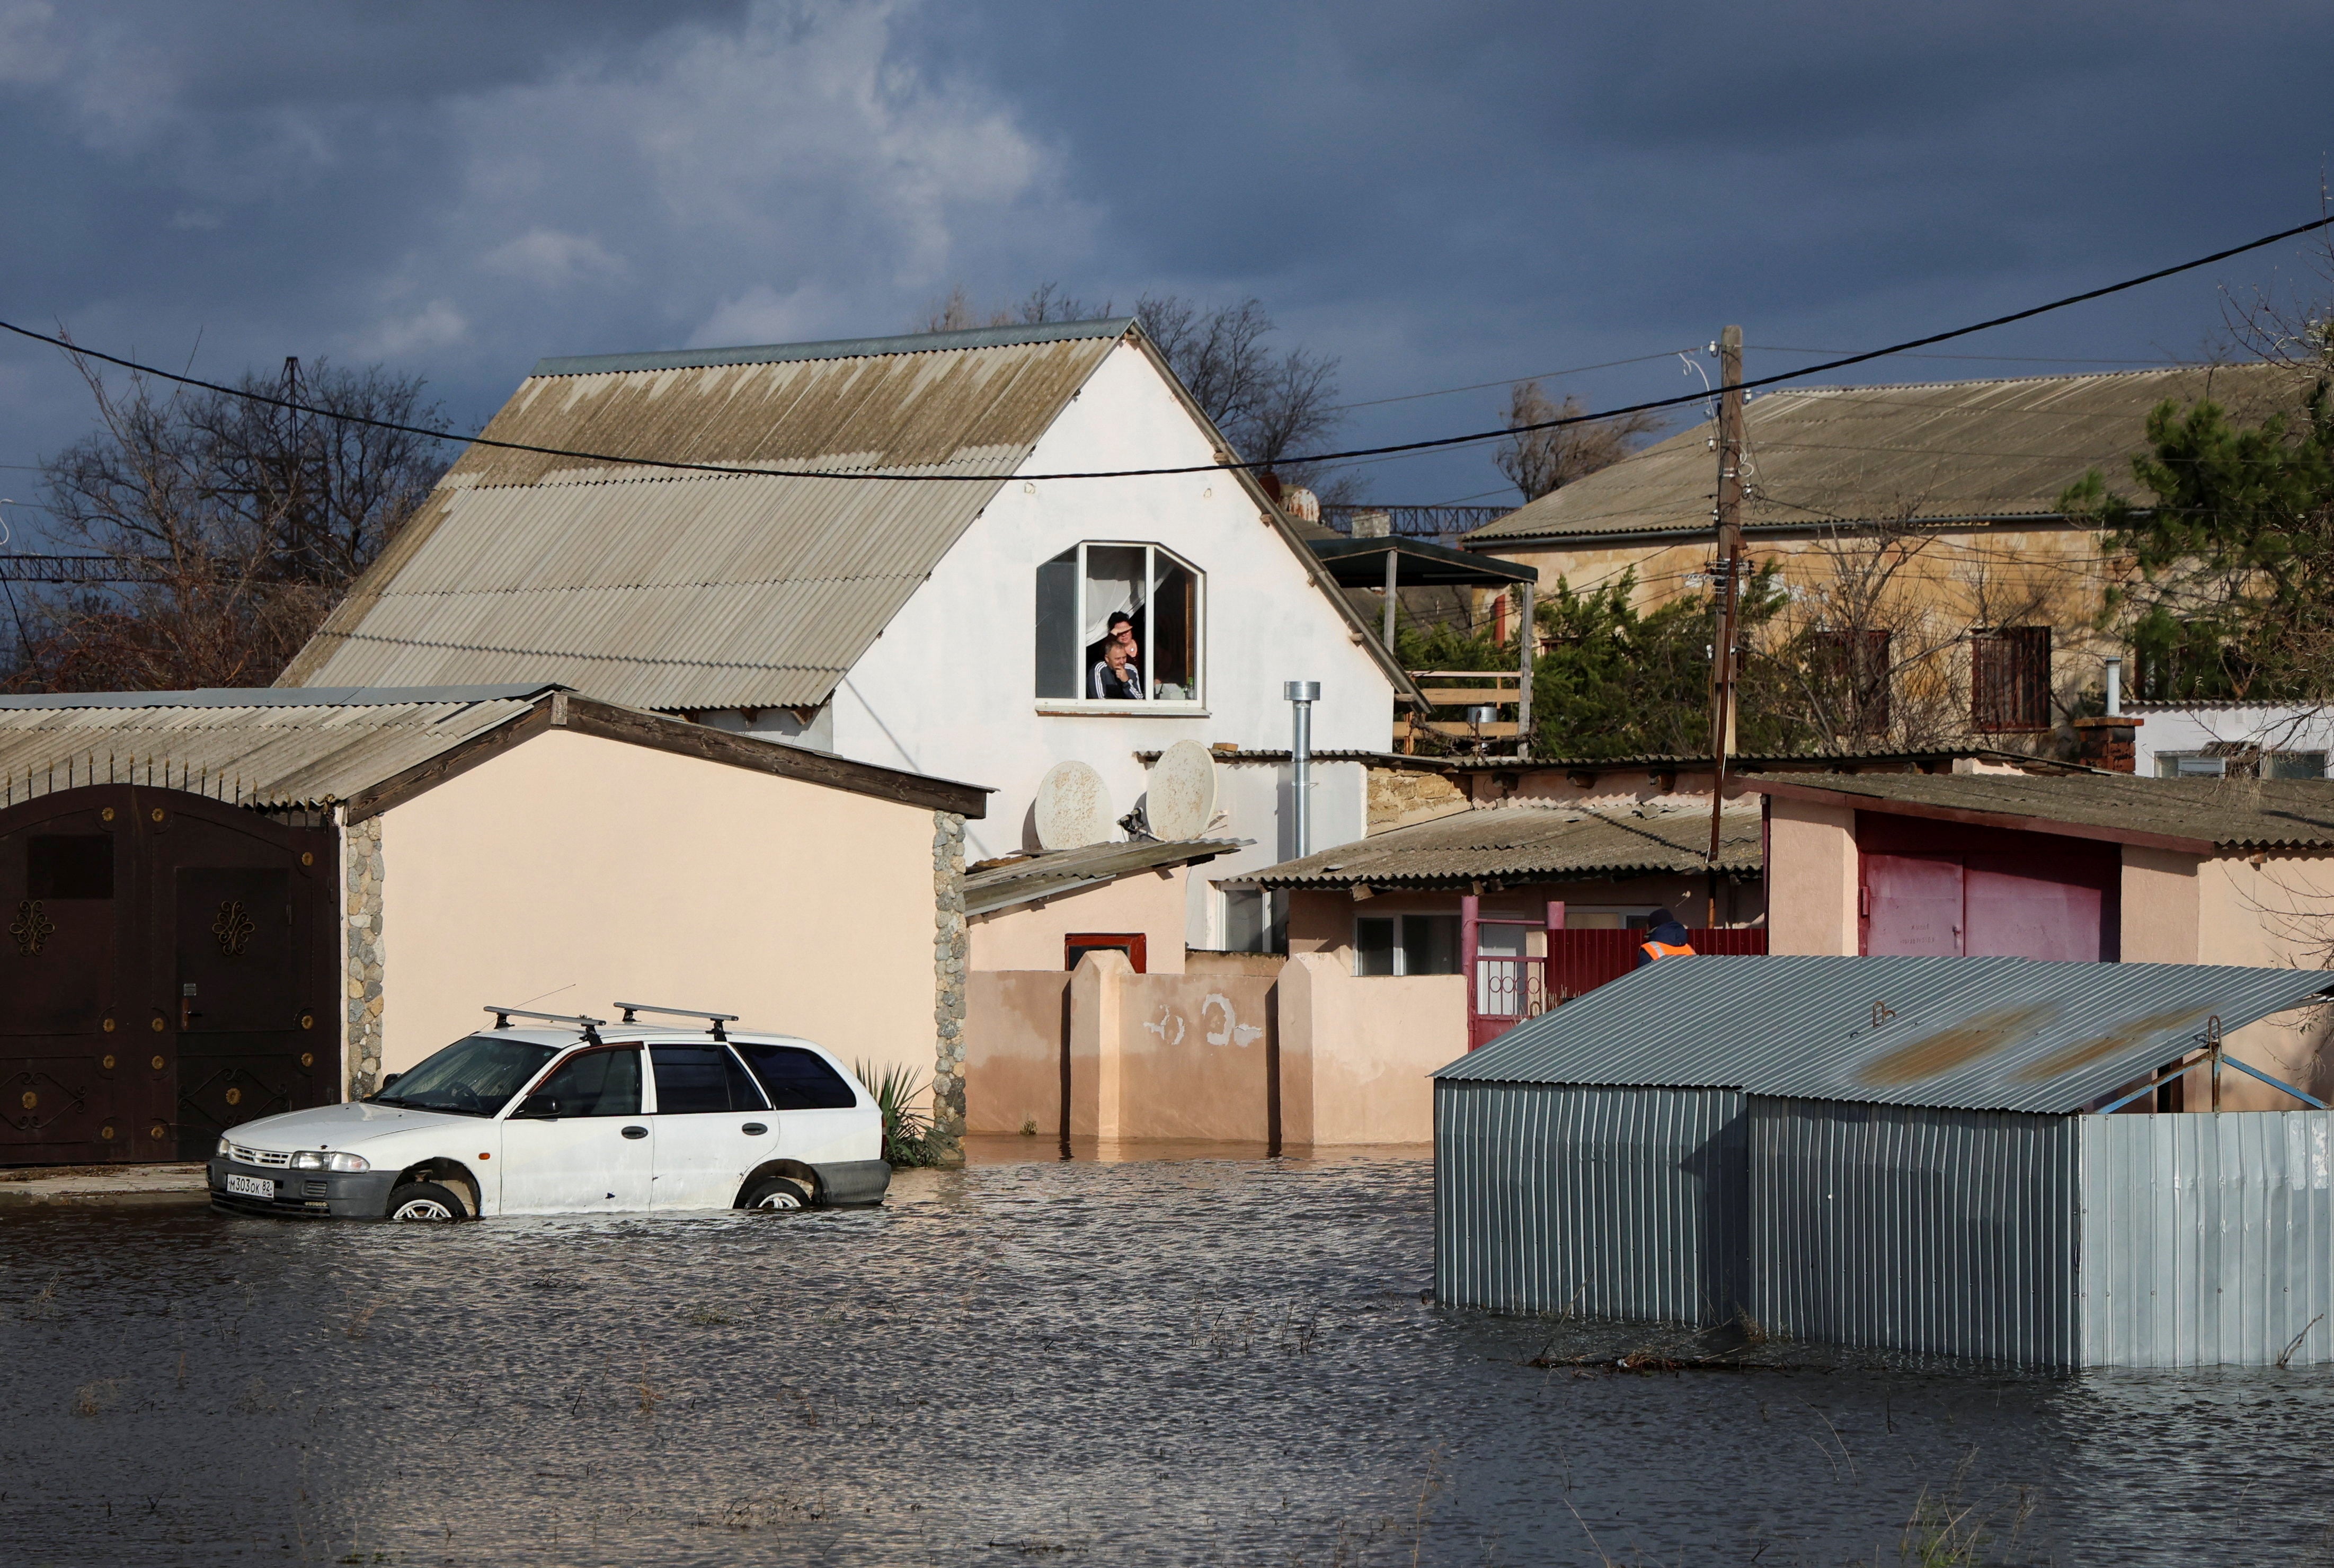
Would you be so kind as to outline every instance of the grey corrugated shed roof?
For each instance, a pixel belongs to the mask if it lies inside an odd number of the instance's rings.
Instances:
[[[12,803],[58,789],[92,783],[150,781],[262,807],[316,807],[344,799],[531,711],[541,688],[488,688],[481,694],[374,690],[359,693],[310,693],[311,701],[285,701],[277,692],[207,690],[188,692],[69,694],[0,704],[0,801]]]
[[[2200,853],[2214,848],[2316,848],[2334,847],[2334,779],[2145,779],[2118,773],[2084,773],[2056,777],[2019,774],[1887,774],[1746,777],[1747,789],[1786,796],[1818,796],[1871,808],[2060,830],[2114,842],[2175,842]]]
[[[1787,956],[1696,956],[1654,963],[1525,1023],[1433,1075],[1449,1080],[1725,1089],[1766,1095],[1938,1108],[2059,1113],[2077,1111],[2200,1045],[2208,1017],[2217,1015],[2227,1031],[2308,1001],[2334,983],[2327,972],[2174,964],[2060,963],[2004,958]],[[1894,1012],[1875,1027],[1876,1003]]]
[[[1143,871],[1205,861],[1245,846],[1248,839],[1177,841],[1143,840],[1110,843],[1041,854],[971,868],[964,878],[966,914],[976,915],[1062,895]]]
[[[1577,808],[1518,805],[1480,808],[1401,828],[1226,880],[1270,888],[1452,886],[1475,880],[1520,881],[1706,871],[1709,809],[1590,810]],[[1732,874],[1755,874],[1760,868],[1760,813],[1737,807],[1722,813],[1721,868]]]
[[[996,482],[943,483],[675,473],[474,446],[285,673],[282,685],[410,684],[555,679],[609,701],[664,710],[819,704],[995,493]],[[598,371],[567,361],[525,382],[484,432],[496,440],[697,463],[964,474],[998,481],[1015,469],[1125,330],[1121,320],[1059,331],[1017,329],[797,347],[618,357]]]
[[[1842,521],[2011,519],[2053,516],[2063,489],[2097,467],[2113,491],[2140,501],[2127,460],[2145,446],[2144,418],[2160,402],[2211,396],[2249,419],[2277,406],[2298,407],[2300,383],[2281,366],[2245,365],[1887,386],[1786,389],[1754,397],[1745,409],[1746,440],[1756,474],[1743,512],[1749,528],[1826,527]],[[1471,549],[1529,537],[1709,531],[1717,474],[1706,424],[1665,440],[1538,499],[1464,537]]]

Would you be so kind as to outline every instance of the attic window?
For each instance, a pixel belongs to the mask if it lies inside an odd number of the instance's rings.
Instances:
[[[1196,704],[1202,700],[1204,576],[1189,564],[1154,543],[1088,542],[1078,545],[1037,568],[1035,692],[1040,700],[1114,708],[1133,702]],[[1133,639],[1124,657],[1113,660],[1112,644]]]

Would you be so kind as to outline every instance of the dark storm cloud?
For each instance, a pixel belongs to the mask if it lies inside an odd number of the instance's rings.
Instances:
[[[1364,399],[1697,344],[1738,319],[1756,344],[1862,346],[2063,294],[2306,217],[2332,133],[2317,106],[2334,22],[2326,6],[1338,5],[44,5],[0,2],[0,120],[13,197],[0,292],[10,315],[169,358],[226,373],[291,353],[383,362],[430,375],[459,417],[483,416],[538,354],[902,330],[954,281],[999,299],[1050,278],[1095,301],[1165,286],[1216,300],[1260,295],[1296,337],[1343,357],[1346,395]],[[2193,351],[2220,320],[2215,286],[2271,279],[2293,256],[2257,258],[1989,338],[1969,352],[2121,358]],[[82,429],[86,407],[52,357],[0,348],[0,402],[11,463]],[[1350,437],[1391,439],[1477,424],[1499,400],[1485,392],[1357,412]],[[1432,499],[1496,485],[1480,452],[1374,469],[1382,495]],[[1593,400],[1655,395],[1694,385],[1673,363],[1567,382]],[[1871,379],[2004,373],[2013,366],[1939,361],[1890,364]]]

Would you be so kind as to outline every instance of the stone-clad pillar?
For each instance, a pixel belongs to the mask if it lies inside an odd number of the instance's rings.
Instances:
[[[955,813],[934,813],[933,863],[936,1056],[933,1082],[933,1143],[947,1160],[959,1158],[966,1116],[964,1025],[969,943],[963,892],[965,866],[964,818]]]
[[[344,989],[346,1014],[346,1087],[351,1099],[373,1093],[381,1075],[382,1042],[382,818],[376,817],[347,827],[343,840],[344,917],[346,931]]]

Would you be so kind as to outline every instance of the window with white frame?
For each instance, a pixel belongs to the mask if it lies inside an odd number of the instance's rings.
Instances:
[[[2265,750],[2247,745],[2223,743],[2198,752],[2157,752],[2155,761],[2158,778],[2211,777],[2220,778],[2317,779],[2327,778],[2328,752],[2321,750]]]
[[[1242,953],[1277,953],[1284,950],[1285,935],[1272,893],[1259,889],[1222,889],[1219,891],[1221,913],[1221,951]]]
[[[1063,553],[1037,568],[1035,695],[1049,702],[1109,703],[1151,702],[1196,704],[1203,700],[1204,576],[1189,564],[1155,544],[1086,542]]]

